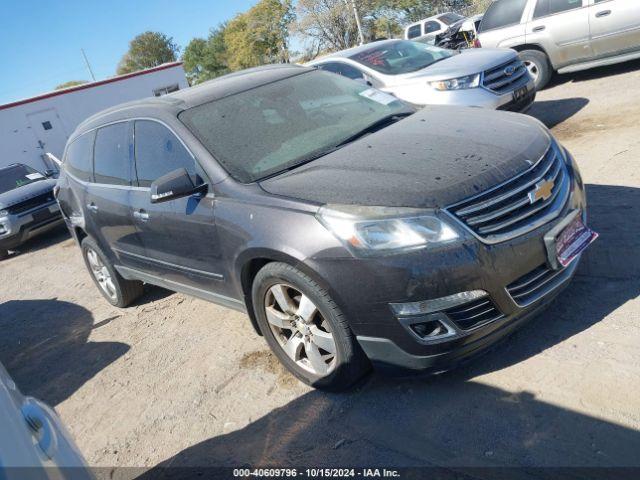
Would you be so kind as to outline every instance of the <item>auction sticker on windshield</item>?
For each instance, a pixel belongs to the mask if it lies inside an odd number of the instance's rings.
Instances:
[[[363,91],[359,93],[359,95],[383,105],[388,105],[398,99],[392,95],[388,94],[376,89],[371,88]]]

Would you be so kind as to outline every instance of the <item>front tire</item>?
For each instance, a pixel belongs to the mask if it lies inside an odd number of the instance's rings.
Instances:
[[[9,255],[8,251],[5,249],[0,249],[0,260],[2,260],[6,259]]]
[[[287,264],[275,262],[266,265],[257,273],[252,286],[252,301],[255,315],[261,331],[270,347],[279,360],[292,374],[305,383],[320,389],[338,391],[348,388],[365,375],[370,368],[370,364],[350,329],[344,316],[327,291],[303,272]]]
[[[81,246],[83,257],[87,268],[94,282],[105,299],[114,306],[123,308],[129,305],[143,293],[143,284],[139,281],[126,280],[119,274],[94,240],[89,237],[85,237],[82,241]]]
[[[538,50],[524,50],[519,53],[519,57],[524,63],[535,82],[535,87],[537,91],[542,90],[549,82],[553,73],[553,70],[546,54]]]

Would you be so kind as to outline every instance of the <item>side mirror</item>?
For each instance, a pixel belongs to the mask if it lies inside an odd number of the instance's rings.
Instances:
[[[207,190],[207,184],[195,186],[192,180],[186,169],[180,168],[165,175],[154,181],[151,185],[150,189],[151,203],[159,203],[175,199],[184,197],[203,192]]]
[[[44,175],[48,178],[52,178],[55,177],[56,173],[58,173],[54,170],[52,169],[48,169],[44,171]]]

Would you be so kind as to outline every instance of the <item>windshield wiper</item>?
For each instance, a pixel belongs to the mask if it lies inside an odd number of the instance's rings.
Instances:
[[[339,148],[358,139],[381,129],[404,118],[413,114],[415,112],[402,112],[399,113],[388,115],[376,121],[337,144],[334,148]]]

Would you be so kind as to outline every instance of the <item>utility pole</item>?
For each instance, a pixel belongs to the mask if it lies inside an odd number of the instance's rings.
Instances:
[[[360,16],[356,3],[356,0],[351,0],[351,5],[355,18],[359,39],[359,44],[361,45],[365,43]],[[344,0],[348,9],[349,7],[349,0]]]
[[[84,50],[84,49],[81,48],[81,51],[87,68],[93,81],[95,82],[96,80],[95,76],[89,62]]]

